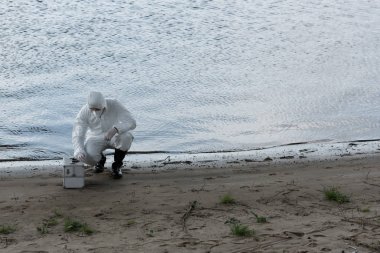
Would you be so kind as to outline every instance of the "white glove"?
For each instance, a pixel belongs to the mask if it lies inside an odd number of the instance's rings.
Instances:
[[[84,162],[86,157],[85,153],[81,152],[80,152],[76,155],[76,159],[82,162]]]
[[[114,135],[118,132],[116,128],[114,127],[113,127],[107,131],[104,137],[105,140],[110,141]]]

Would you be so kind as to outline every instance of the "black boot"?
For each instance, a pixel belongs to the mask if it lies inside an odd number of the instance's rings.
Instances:
[[[100,173],[104,171],[104,166],[106,161],[106,157],[102,154],[104,153],[100,154],[102,155],[102,157],[100,161],[95,165],[95,169],[94,172],[96,173]]]
[[[121,168],[123,165],[123,159],[125,158],[127,151],[123,151],[119,149],[115,149],[114,160],[113,164],[112,165],[112,172],[114,179],[119,179],[122,177],[122,173]]]

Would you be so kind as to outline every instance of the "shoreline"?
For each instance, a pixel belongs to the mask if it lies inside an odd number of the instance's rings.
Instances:
[[[296,143],[259,149],[239,151],[189,153],[141,152],[132,152],[125,157],[123,171],[128,172],[141,173],[163,171],[175,169],[191,169],[202,168],[206,169],[215,168],[224,168],[240,166],[245,167],[255,164],[265,164],[308,163],[316,161],[331,161],[348,157],[355,157],[362,158],[375,156],[380,153],[380,140],[373,140],[368,142],[360,140],[358,141],[328,143]],[[0,162],[0,178],[5,177],[19,177],[35,175],[57,174],[61,173],[63,166],[62,158],[58,160],[20,161],[12,161]],[[113,160],[113,155],[106,152],[107,161],[105,167],[110,167]]]
[[[330,145],[338,147],[342,145],[348,144],[352,146],[356,146],[360,145],[362,147],[368,145],[377,150],[380,150],[380,139],[360,139],[356,140],[342,141],[325,140],[302,142],[287,143],[278,145],[258,147],[246,149],[228,149],[224,150],[204,151],[169,151],[161,150],[139,151],[134,150],[127,153],[133,155],[154,155],[159,154],[180,155],[207,154],[232,153],[250,152],[277,149],[281,149],[288,150],[293,148],[291,147],[303,146],[316,147],[321,146],[321,147]],[[38,159],[39,158],[18,157],[20,158],[12,158],[0,159],[0,169],[2,163],[25,162],[46,162],[58,160],[62,159],[59,157],[44,158]],[[1,145],[2,151],[6,151],[9,146],[9,149],[14,149],[14,147],[10,145]],[[105,155],[109,155],[114,154],[111,152],[105,152]],[[63,154],[62,157],[67,157],[67,155]]]
[[[92,252],[96,253],[135,252],[157,252],[161,253],[194,252],[206,253],[235,252],[373,252],[380,250],[380,203],[378,199],[380,188],[379,154],[371,156],[345,156],[335,160],[317,160],[305,162],[301,159],[296,162],[282,162],[248,163],[244,165],[233,163],[227,167],[195,168],[174,168],[162,170],[133,171],[126,169],[122,180],[113,180],[107,172],[94,175],[89,167],[86,173],[86,186],[82,189],[63,189],[61,174],[37,174],[26,177],[2,177],[0,181],[0,225],[8,225],[16,229],[12,234],[0,235],[0,248],[2,252],[20,252],[24,250],[43,252]],[[64,222],[68,218],[84,222],[94,231],[89,236],[79,232],[70,233],[64,231]],[[322,191],[329,187],[335,187],[349,198],[349,202],[340,204],[326,199]],[[254,235],[246,237],[234,236],[231,231],[231,222],[238,222],[255,231]],[[53,217],[55,225],[47,226],[44,235],[37,230]],[[224,204],[220,201],[227,194],[235,201],[230,204]],[[266,218],[267,222],[259,224],[256,215]]]

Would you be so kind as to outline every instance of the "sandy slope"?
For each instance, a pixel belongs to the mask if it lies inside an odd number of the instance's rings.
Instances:
[[[380,252],[380,182],[379,157],[364,158],[346,157],[333,162],[321,161],[283,164],[253,163],[245,167],[236,165],[229,168],[224,168],[164,171],[156,173],[129,173],[121,180],[115,181],[106,173],[98,175],[88,175],[85,188],[81,190],[66,190],[62,188],[62,180],[60,176],[37,176],[25,178],[3,178],[0,182],[0,225],[6,224],[16,227],[16,232],[6,235],[0,233],[0,252],[195,252],[356,252]],[[91,235],[64,232],[64,220],[66,216],[85,222],[97,232]],[[350,196],[352,202],[343,204],[327,201],[324,196],[323,189],[335,185],[342,192]],[[251,237],[236,237],[231,232],[229,222],[235,219],[255,230],[255,235]],[[56,211],[65,217],[56,217],[58,224],[49,228],[47,234],[41,236],[36,227],[41,227],[45,219],[54,216]],[[228,205],[220,204],[220,198],[226,194],[230,194],[238,203]],[[267,218],[268,222],[263,224],[257,223],[254,213]]]

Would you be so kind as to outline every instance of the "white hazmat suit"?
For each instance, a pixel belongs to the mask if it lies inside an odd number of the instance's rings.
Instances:
[[[82,107],[77,116],[74,125],[72,133],[72,141],[74,149],[74,157],[78,158],[89,165],[95,165],[102,157],[102,153],[105,149],[112,148],[127,151],[129,150],[133,140],[133,135],[128,131],[135,129],[136,123],[129,111],[118,101],[114,99],[105,99],[100,92],[92,92],[89,94],[87,104]]]

